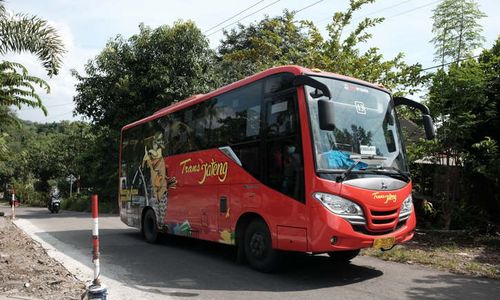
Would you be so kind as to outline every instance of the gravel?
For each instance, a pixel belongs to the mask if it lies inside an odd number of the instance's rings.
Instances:
[[[44,249],[13,224],[9,218],[0,216],[0,295],[10,297],[28,297],[32,299],[79,299],[84,292],[86,287],[84,283],[78,280],[59,263],[47,255]]]

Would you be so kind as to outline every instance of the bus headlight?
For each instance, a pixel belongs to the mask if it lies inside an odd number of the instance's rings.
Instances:
[[[401,207],[400,213],[399,216],[399,220],[400,222],[405,220],[408,219],[412,211],[413,206],[411,193],[404,201]]]
[[[312,195],[316,199],[325,207],[333,213],[347,220],[352,224],[359,225],[364,225],[366,222],[364,216],[363,211],[359,205],[351,201],[335,195],[317,192]]]

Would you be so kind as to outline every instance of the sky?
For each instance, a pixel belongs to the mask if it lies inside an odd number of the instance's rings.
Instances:
[[[256,23],[266,15],[273,16],[281,15],[284,9],[299,11],[296,18],[310,20],[326,35],[325,27],[331,20],[333,14],[337,11],[345,11],[350,0],[251,0],[247,1],[237,0],[144,0],[140,1],[124,0],[87,0],[83,1],[65,0],[5,0],[5,6],[9,12],[35,15],[46,20],[57,29],[63,40],[67,49],[59,75],[49,78],[36,57],[29,54],[10,54],[0,58],[19,62],[26,66],[32,75],[42,78],[48,82],[51,88],[50,94],[38,91],[49,112],[45,117],[41,110],[24,107],[16,113],[22,119],[45,123],[57,122],[63,120],[80,120],[82,116],[73,116],[76,79],[71,74],[72,68],[84,75],[84,65],[104,48],[107,41],[119,35],[127,38],[138,32],[138,25],[142,23],[153,28],[163,25],[171,25],[178,20],[193,20],[206,35],[212,48],[216,49],[223,37],[222,28],[229,29],[235,27],[238,21],[243,24]],[[411,64],[420,63],[425,67],[434,66],[433,58],[434,46],[429,42],[432,38],[432,11],[441,0],[378,0],[374,3],[366,5],[352,17],[355,22],[365,17],[386,17],[385,21],[371,30],[373,37],[366,45],[370,47],[377,47],[387,60],[401,52],[405,53],[405,61]],[[483,27],[483,34],[486,39],[485,48],[490,48],[500,33],[500,0],[477,0],[480,10],[489,16],[478,21]],[[234,18],[219,26],[210,28],[234,16]]]

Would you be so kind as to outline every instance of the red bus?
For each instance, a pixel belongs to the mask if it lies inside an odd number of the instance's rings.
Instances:
[[[394,106],[407,105],[421,110],[427,137],[433,138],[434,128],[426,106],[405,98],[392,96],[383,87],[340,75],[296,66],[283,66],[267,70],[203,95],[196,95],[162,109],[143,119],[122,127],[119,172],[120,176],[119,195],[120,217],[125,224],[140,229],[148,242],[155,242],[160,232],[235,245],[239,258],[246,259],[253,268],[268,272],[276,267],[280,251],[295,251],[315,254],[327,253],[336,261],[348,261],[357,255],[362,247],[388,249],[413,237],[416,219],[412,204],[412,187],[398,120]]]

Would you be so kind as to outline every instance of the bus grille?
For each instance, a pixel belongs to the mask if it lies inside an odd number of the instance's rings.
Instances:
[[[384,211],[371,209],[366,219],[366,224],[352,224],[354,231],[369,235],[384,235],[395,231],[405,225],[408,218],[407,216],[400,216],[397,209],[390,210]]]

